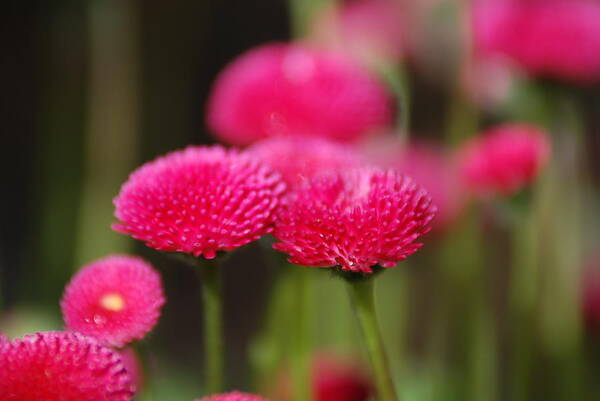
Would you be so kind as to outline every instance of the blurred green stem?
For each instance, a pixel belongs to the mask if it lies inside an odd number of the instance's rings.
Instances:
[[[389,366],[388,358],[385,350],[382,337],[376,315],[374,297],[374,281],[372,277],[369,278],[357,279],[347,281],[349,293],[364,337],[374,373],[378,396],[378,399],[382,401],[398,401],[394,384]]]
[[[398,127],[401,140],[406,141],[410,135],[411,113],[410,85],[409,84],[408,73],[405,66],[401,64],[393,64],[385,62],[381,62],[377,66],[378,73],[388,84],[396,96],[398,104]]]
[[[310,363],[310,330],[309,321],[310,314],[309,299],[310,269],[296,266],[292,266],[288,268],[294,269],[293,274],[293,289],[294,293],[293,302],[292,330],[290,334],[292,337],[292,365],[293,401],[312,401],[312,385]]]
[[[205,389],[210,394],[222,392],[223,388],[224,349],[223,345],[224,341],[222,326],[222,294],[221,269],[217,261],[213,260],[207,260],[202,267],[202,279],[203,301],[205,330],[205,345],[204,349],[205,355]]]

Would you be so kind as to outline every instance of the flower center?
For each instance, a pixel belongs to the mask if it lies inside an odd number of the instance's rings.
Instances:
[[[123,297],[119,294],[115,293],[110,293],[103,296],[100,300],[100,304],[103,308],[111,311],[118,312],[123,309],[125,305],[125,301]]]

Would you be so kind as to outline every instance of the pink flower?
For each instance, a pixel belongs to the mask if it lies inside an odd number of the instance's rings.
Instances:
[[[406,20],[406,12],[398,1],[390,0],[358,0],[344,3],[321,11],[311,29],[311,39],[334,50],[345,52],[358,60],[370,63],[384,60],[391,61],[402,58],[408,51],[408,32]]]
[[[358,154],[350,146],[330,141],[323,138],[299,137],[277,137],[260,141],[249,148],[249,152],[281,174],[290,188],[320,173],[341,170],[359,166],[362,161]]]
[[[423,245],[415,242],[419,237],[429,231],[436,209],[426,191],[417,185],[409,178],[393,170],[388,171],[365,167],[344,173],[336,173],[315,178],[290,195],[280,213],[274,234],[280,242],[273,244],[274,248],[289,255],[289,261],[296,264],[319,267],[332,267],[339,266],[340,270],[364,273],[372,273],[372,266],[392,267],[416,251]]]
[[[93,337],[102,343],[111,346],[121,347],[134,340],[143,338],[156,324],[160,314],[160,310],[165,301],[160,276],[150,265],[140,258],[122,255],[113,255],[86,265],[76,274],[65,290],[61,304],[63,315],[67,328]]]
[[[0,400],[36,401],[47,400],[76,401],[130,401],[133,397],[136,388],[131,383],[130,378],[116,352],[99,344],[94,340],[77,333],[61,332],[45,332],[26,336],[20,339],[0,343]]]
[[[474,19],[473,27],[477,52],[503,54],[511,58],[531,74],[582,82],[597,81],[600,77],[600,5],[597,1],[587,0],[478,0],[475,4],[473,13]]]
[[[368,73],[342,55],[313,49],[297,44],[272,43],[253,49],[242,55],[225,68],[217,78],[208,104],[207,125],[223,141],[237,145],[246,145],[268,136],[299,135],[319,136],[342,141],[352,141],[391,124],[393,119],[393,101],[391,95],[383,85]]]
[[[269,401],[264,398],[260,396],[247,393],[238,392],[234,390],[233,392],[211,395],[198,400],[196,401]]]
[[[393,168],[404,174],[408,175],[425,188],[430,195],[437,208],[435,229],[445,227],[455,219],[460,213],[464,202],[459,185],[460,181],[455,164],[440,145],[432,142],[416,142],[405,145],[395,137],[380,138],[366,145],[363,151],[370,162],[381,167]]]
[[[274,211],[285,188],[280,176],[244,153],[215,146],[211,147],[191,147],[168,154],[144,165],[131,174],[114,203],[116,207],[115,215],[121,221],[112,228],[142,241],[156,250],[181,252],[212,259],[218,251],[232,250],[242,246],[272,231],[274,220]]]
[[[465,185],[478,195],[485,197],[498,194],[503,195],[511,195],[522,189],[536,178],[549,158],[551,146],[546,134],[536,127],[523,124],[504,124],[490,129],[479,136],[465,143],[460,154],[461,172]]]
[[[597,260],[598,255],[595,255],[595,259],[591,259],[591,264],[583,270],[581,286],[581,304],[582,318],[586,328],[589,333],[595,336],[600,336],[600,265],[598,265]]]

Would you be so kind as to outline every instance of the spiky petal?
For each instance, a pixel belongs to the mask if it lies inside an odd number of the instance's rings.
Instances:
[[[165,155],[144,165],[131,174],[114,203],[116,207],[115,216],[121,221],[113,225],[114,229],[143,241],[150,247],[162,251],[183,252],[197,257],[201,255],[208,259],[214,258],[217,252],[236,249],[272,231],[274,220],[274,211],[285,188],[280,176],[244,153],[218,146],[206,147],[192,147]]]
[[[427,192],[407,177],[393,170],[384,170],[365,167],[342,173],[336,173],[317,177],[290,195],[281,211],[274,235],[280,241],[274,244],[274,248],[289,255],[290,262],[306,266],[325,267],[339,266],[344,271],[371,273],[373,266],[392,267],[418,250],[423,245],[415,240],[430,230],[430,224],[436,211]]]
[[[117,353],[101,345],[93,339],[77,333],[61,332],[44,332],[30,335],[12,341],[0,342],[0,400],[36,401],[45,400],[78,401],[131,401],[136,390]]]

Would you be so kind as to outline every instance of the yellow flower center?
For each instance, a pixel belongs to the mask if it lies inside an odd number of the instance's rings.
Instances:
[[[100,300],[100,305],[104,308],[111,311],[117,312],[123,309],[125,305],[125,301],[123,297],[119,294],[114,293],[110,293],[103,296]]]

